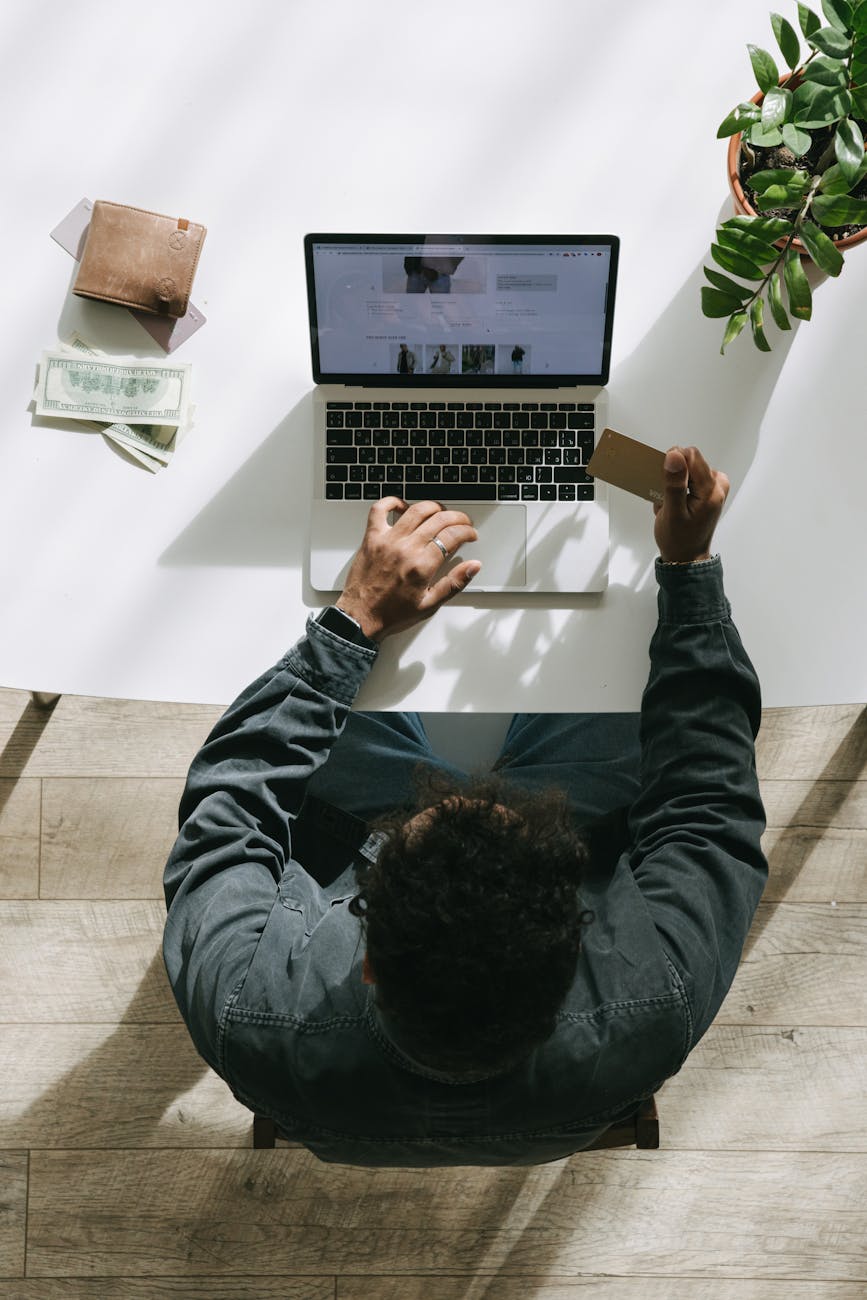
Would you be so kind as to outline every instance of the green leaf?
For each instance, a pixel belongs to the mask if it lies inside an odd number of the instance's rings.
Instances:
[[[851,92],[852,100],[852,110],[860,117],[867,118],[867,84],[854,87]],[[864,80],[867,81],[867,76]]]
[[[796,156],[802,156],[806,154],[812,145],[812,138],[809,133],[802,130],[791,123],[785,123],[781,129],[782,139],[787,148]]]
[[[782,137],[780,131],[776,126],[766,131],[760,122],[756,122],[750,127],[749,136],[750,143],[756,146],[767,148],[774,147],[782,142]]]
[[[773,32],[788,67],[793,70],[797,67],[800,60],[800,43],[797,35],[790,23],[783,17],[775,12],[770,15]]]
[[[851,106],[851,95],[847,89],[842,91],[808,82],[804,82],[793,94],[792,115],[795,124],[805,129],[827,126],[847,115]]]
[[[740,285],[735,281],[717,271],[705,266],[704,273],[712,285],[723,293],[734,298],[739,301],[743,301],[754,291],[746,286]]]
[[[846,33],[851,26],[852,12],[847,0],[821,0],[821,7],[829,23],[840,32]]]
[[[848,85],[848,77],[845,62],[823,56],[817,56],[804,68],[803,80],[820,84],[826,86],[843,89]]]
[[[708,286],[701,286],[701,301],[702,313],[708,318],[720,318],[728,316],[741,309],[741,299],[722,293],[716,289]]]
[[[761,119],[761,108],[756,104],[750,102],[740,104],[726,117],[717,130],[717,138],[724,138],[743,130],[747,126]]]
[[[834,140],[837,161],[845,178],[853,185],[865,156],[864,141],[860,128],[854,120],[847,118],[839,123]]]
[[[857,200],[846,196],[828,195],[817,195],[812,202],[811,208],[812,214],[821,225],[833,227],[850,224],[861,225],[867,224],[867,201]]]
[[[778,327],[783,330],[791,330],[791,324],[782,302],[780,274],[774,272],[770,278],[768,294],[768,299],[773,317]]]
[[[788,114],[792,98],[792,92],[784,88],[777,87],[769,91],[764,97],[762,106],[761,121],[763,129],[767,130],[785,121]]]
[[[727,325],[720,351],[721,355],[724,354],[726,346],[741,332],[746,324],[749,314],[745,311],[739,311],[732,315]]]
[[[802,3],[798,3],[799,24],[804,35],[808,42],[813,32],[821,28],[822,24],[819,18],[812,10]]]
[[[854,182],[850,183],[846,178],[838,164],[833,164],[821,177],[819,184],[819,190],[823,193],[829,195],[841,195],[848,194],[862,180],[867,176],[867,153],[859,166]]]
[[[785,280],[789,296],[789,309],[792,314],[800,319],[809,320],[811,315],[812,305],[812,296],[809,284],[802,266],[800,256],[794,248],[790,247],[786,255],[784,270]]]
[[[831,276],[839,275],[843,265],[843,257],[830,238],[812,222],[806,220],[799,229],[798,236],[803,242],[813,261],[822,271]]]
[[[780,251],[774,247],[772,242],[767,242],[742,229],[728,230],[723,227],[717,230],[717,241],[720,245],[748,258],[761,266],[773,261]]]
[[[721,228],[731,227],[744,229],[754,234],[758,237],[772,241],[788,237],[792,230],[792,221],[779,217],[756,217],[740,215],[728,219]]]
[[[794,189],[799,187],[801,191],[806,189],[809,183],[809,175],[805,170],[799,169],[774,168],[757,171],[748,178],[749,185],[758,194],[764,193],[769,187],[777,185],[789,186]]]
[[[852,18],[852,27],[855,32],[859,34],[867,33],[867,5],[862,3],[855,6]]]
[[[745,257],[717,244],[712,244],[710,252],[713,258],[724,270],[748,280],[760,280],[764,278],[765,272],[751,260]]]
[[[754,341],[759,350],[767,352],[771,350],[763,331],[763,301],[759,296],[752,300],[749,311],[751,327]]]
[[[760,89],[766,93],[779,84],[779,74],[776,63],[768,52],[760,47],[748,44],[747,48],[751,59],[752,67]]]
[[[852,44],[850,39],[836,28],[831,26],[827,26],[815,31],[809,39],[811,45],[818,49],[823,53],[833,58],[846,58],[851,52]]]

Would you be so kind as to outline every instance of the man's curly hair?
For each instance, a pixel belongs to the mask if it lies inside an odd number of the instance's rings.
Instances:
[[[501,1073],[518,1063],[553,1033],[558,1011],[575,977],[582,927],[592,920],[592,913],[584,910],[578,892],[588,852],[562,792],[528,793],[498,777],[477,778],[459,786],[436,775],[422,775],[416,779],[417,806],[378,820],[375,828],[387,833],[377,861],[365,869],[349,910],[361,919],[376,986],[376,1003],[394,1025],[400,1046],[423,1064],[444,1072],[473,1075]],[[409,827],[414,813],[427,810],[430,814]]]

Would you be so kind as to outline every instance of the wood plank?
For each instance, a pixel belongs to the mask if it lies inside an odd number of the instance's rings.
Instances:
[[[35,1152],[31,1155],[28,1230],[28,1276],[180,1276],[379,1274],[610,1274],[858,1282],[867,1278],[867,1236],[863,1215],[867,1196],[867,1155],[856,1154],[720,1152],[600,1152],[524,1169],[362,1170],[322,1164],[305,1151],[246,1152]]]
[[[762,843],[769,865],[769,878],[764,897],[765,902],[785,900],[789,902],[810,901],[867,903],[867,830],[805,827],[771,828],[765,832]]]
[[[862,703],[846,705],[767,709],[763,711],[761,727],[756,747],[757,763],[760,778],[841,779],[857,779],[867,767],[867,710]]]
[[[863,1283],[773,1281],[766,1279],[739,1278],[734,1280],[664,1277],[613,1278],[586,1273],[578,1277],[525,1276],[518,1278],[478,1276],[473,1280],[464,1277],[342,1276],[338,1279],[337,1300],[690,1300],[864,1300]]]
[[[108,1279],[90,1278],[86,1280],[30,1278],[5,1284],[4,1300],[333,1300],[336,1280],[329,1278],[269,1278],[258,1276],[227,1279],[212,1277],[206,1279],[184,1278],[147,1278],[126,1276]],[[849,1300],[844,1293],[836,1294],[817,1292],[818,1300]]]
[[[23,1276],[25,1264],[25,1241],[27,1206],[28,1157],[26,1151],[0,1151],[0,1278]]]
[[[37,776],[141,776],[184,777],[192,759],[223,710],[221,706],[194,705],[165,702],[114,700],[95,697],[63,695],[51,713],[36,709],[25,692],[0,690],[0,777]]]
[[[715,1023],[690,1055],[680,1073],[668,1080],[657,1095],[663,1149],[867,1151],[867,1123],[864,1100],[867,1095],[867,1028],[838,1028],[743,1026]]]
[[[97,902],[42,902],[0,902],[0,1023],[75,1022],[178,1023],[179,1017],[163,966],[161,948],[166,909],[157,901]]]
[[[180,778],[75,778],[46,778],[43,789],[41,898],[96,899],[163,898],[162,877],[165,863],[177,833],[177,810],[184,783]]]
[[[831,826],[839,828],[860,829],[867,827],[867,781],[766,781],[760,784],[768,825],[772,827],[805,826]]]
[[[233,1098],[230,1088],[200,1059],[179,1016],[177,1025],[0,1025],[0,1147],[54,1148],[217,1147],[252,1147],[252,1113]]]
[[[760,903],[735,980],[720,1010],[716,1022],[786,1026],[799,1025],[849,1026],[867,1024],[867,981],[864,977],[867,942],[867,906],[858,904],[767,903]]]
[[[41,782],[37,779],[1,779],[0,784],[0,898],[7,899],[36,898],[39,887],[39,837]]]

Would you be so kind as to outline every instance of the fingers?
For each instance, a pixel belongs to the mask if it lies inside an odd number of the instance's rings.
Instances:
[[[372,505],[368,514],[367,530],[371,532],[380,532],[389,528],[387,515],[393,511],[405,512],[407,508],[406,503],[401,499],[395,496],[388,496],[381,498]]]
[[[442,544],[446,549],[450,558],[457,552],[462,545],[478,540],[478,534],[475,528],[469,524],[455,524],[442,530],[433,537],[426,539],[426,545],[432,548],[434,552],[444,559],[438,547],[431,547],[434,540]]]
[[[433,515],[442,513],[442,507],[438,502],[431,500],[417,501],[406,507],[405,503],[400,502],[405,508],[399,519],[394,523],[395,536],[412,532]],[[383,500],[396,500],[393,498],[387,498]]]
[[[463,591],[475,575],[480,571],[482,566],[480,561],[472,560],[456,566],[430,587],[421,601],[419,608],[427,616],[431,615],[446,601]]]

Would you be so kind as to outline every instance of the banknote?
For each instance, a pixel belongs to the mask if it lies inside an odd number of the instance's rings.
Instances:
[[[82,422],[103,433],[106,438],[151,472],[157,472],[169,463],[182,438],[192,424],[195,408],[190,404],[187,411],[187,425],[176,427],[170,425],[111,423],[87,420]],[[61,350],[71,355],[84,355],[105,360],[118,361],[103,354],[74,330],[61,344]]]
[[[189,401],[189,363],[167,364],[139,362],[128,362],[83,355],[72,355],[65,350],[43,352],[39,370],[36,398],[37,415],[113,423],[179,426],[187,424]]]

